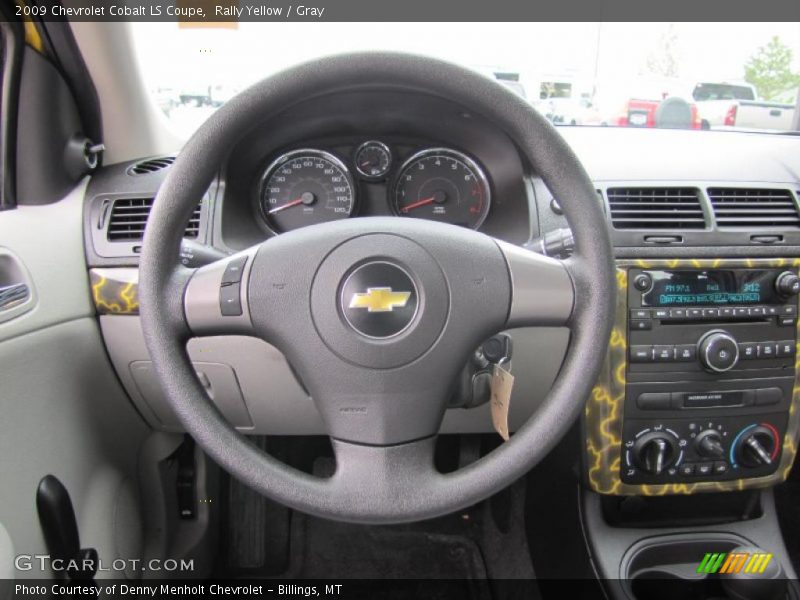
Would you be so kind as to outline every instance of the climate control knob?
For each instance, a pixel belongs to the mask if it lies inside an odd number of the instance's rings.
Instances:
[[[739,356],[738,344],[735,338],[730,334],[721,330],[715,330],[707,333],[698,343],[698,355],[703,365],[707,370],[718,373],[727,371],[731,369],[737,364]]]
[[[784,271],[778,275],[775,281],[775,289],[778,294],[785,297],[797,295],[800,293],[800,278],[795,272],[789,271]]]
[[[699,433],[695,439],[694,445],[697,452],[703,457],[715,459],[720,459],[724,457],[725,451],[720,434],[715,430],[706,430]]]
[[[778,441],[776,437],[776,433],[772,428],[761,425],[747,427],[737,437],[734,444],[734,455],[738,464],[745,467],[752,468],[771,465],[776,457]]]
[[[646,473],[653,475],[660,475],[675,463],[678,454],[676,440],[673,436],[662,432],[650,432],[638,438],[633,447],[633,455],[636,466]]]

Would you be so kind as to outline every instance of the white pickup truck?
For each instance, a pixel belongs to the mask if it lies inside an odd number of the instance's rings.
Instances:
[[[734,127],[738,129],[769,130],[792,130],[795,108],[794,104],[785,104],[758,100],[755,87],[746,83],[730,83],[700,82],[695,85],[691,95],[697,107],[703,129]]]

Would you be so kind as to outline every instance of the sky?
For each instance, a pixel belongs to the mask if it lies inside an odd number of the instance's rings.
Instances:
[[[743,64],[753,52],[776,34],[794,50],[795,60],[800,65],[800,23],[405,23],[321,23],[240,23],[237,29],[182,29],[175,23],[136,23],[133,28],[139,54],[149,76],[155,79],[170,80],[188,73],[207,76],[211,73],[247,83],[292,64],[328,54],[367,49],[401,50],[431,55],[476,67],[486,66],[513,70],[532,77],[537,73],[569,74],[579,72],[591,76],[595,68],[595,56],[599,55],[598,67],[602,78],[622,73],[639,75],[649,54],[661,51],[661,38],[671,27],[677,38],[675,52],[681,76],[689,79],[718,78],[743,78]]]

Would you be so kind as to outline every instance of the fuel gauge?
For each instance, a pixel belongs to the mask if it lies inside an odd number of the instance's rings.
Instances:
[[[358,148],[355,154],[355,166],[360,175],[369,179],[381,179],[385,177],[389,171],[391,166],[392,158],[391,152],[387,146],[381,142],[377,141],[367,141]]]

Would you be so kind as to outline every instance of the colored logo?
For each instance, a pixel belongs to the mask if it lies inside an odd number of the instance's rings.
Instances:
[[[747,573],[758,574],[763,573],[774,555],[770,553],[706,553],[703,559],[697,569],[696,573],[715,574],[713,573],[728,574]]]
[[[376,261],[360,265],[349,274],[340,290],[340,309],[347,323],[359,333],[367,337],[378,339],[385,339],[399,334],[411,326],[420,304],[417,288],[412,278],[403,268],[385,261]]]
[[[353,294],[348,308],[367,308],[368,312],[390,312],[397,308],[405,307],[412,293],[407,291],[395,292],[389,287],[373,287],[367,289],[367,293],[357,293]]]

